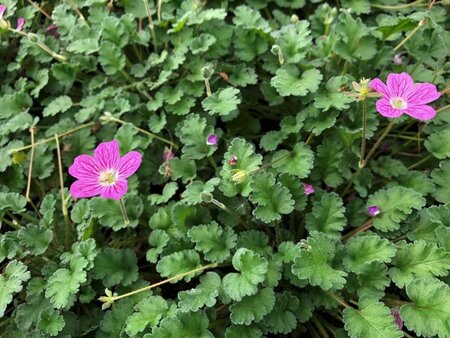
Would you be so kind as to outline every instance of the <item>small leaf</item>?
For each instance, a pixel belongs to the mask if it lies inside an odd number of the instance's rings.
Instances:
[[[218,114],[221,116],[225,116],[236,110],[241,101],[239,97],[240,92],[237,88],[227,87],[216,92],[210,96],[203,100],[202,105],[204,109],[212,115],[214,114]]]
[[[208,307],[213,307],[216,303],[216,299],[219,294],[219,290],[221,286],[221,280],[218,274],[214,272],[207,272],[206,274],[200,277],[200,284],[194,288],[190,290],[186,291],[180,291],[178,294],[178,300],[179,298],[178,306],[182,312],[193,312],[197,311],[205,306]]]
[[[65,95],[57,98],[51,101],[45,108],[42,113],[44,117],[53,116],[59,113],[65,112],[66,111],[72,107],[72,101],[70,97]]]
[[[345,328],[351,337],[381,337],[398,338],[403,337],[403,333],[399,330],[394,321],[394,318],[391,314],[390,309],[380,302],[375,299],[368,297],[364,297],[359,300],[358,304],[359,310],[352,308],[345,308],[343,312],[343,317],[345,325]]]
[[[293,66],[286,66],[288,67],[277,69],[276,76],[271,79],[271,84],[277,91],[281,96],[304,96],[310,93],[315,93],[318,89],[320,83],[322,79],[322,76],[319,70],[315,69],[306,70],[300,77],[299,71],[297,67]]]
[[[14,260],[9,262],[4,271],[0,276],[0,317],[4,318],[3,317],[5,311],[7,306],[13,299],[13,294],[21,291],[23,287],[22,283],[29,280],[31,275],[27,268],[23,263],[19,261]]]
[[[240,273],[228,273],[223,279],[223,286],[226,293],[235,301],[241,301],[243,297],[256,294],[258,290],[257,285],[263,281],[267,272],[268,264],[266,259],[248,249],[241,248],[236,251],[232,260],[233,267]]]
[[[314,158],[314,154],[311,150],[309,146],[302,142],[295,144],[294,149],[290,152],[286,150],[281,150],[275,153],[271,162],[278,161],[272,165],[278,172],[290,174],[298,177],[299,178],[304,178],[308,176],[313,166]]]
[[[233,324],[241,324],[249,325],[253,322],[257,323],[261,321],[265,316],[271,312],[275,304],[275,294],[271,288],[264,288],[260,290],[255,295],[244,297],[240,302],[232,304],[230,307],[231,316],[230,317]]]
[[[310,232],[314,230],[328,234],[336,237],[340,237],[340,233],[346,225],[345,208],[341,198],[335,193],[324,193],[319,201],[315,202],[311,212],[307,214],[305,220],[306,228]]]
[[[175,276],[195,269],[200,267],[200,257],[198,253],[194,250],[185,250],[173,253],[160,259],[155,269],[160,273],[162,277],[166,277],[170,278]],[[195,276],[194,272],[183,277],[172,280],[171,283],[175,283],[181,279],[184,279],[187,283]]]

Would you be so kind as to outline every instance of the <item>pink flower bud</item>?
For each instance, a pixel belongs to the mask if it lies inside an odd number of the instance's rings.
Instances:
[[[54,24],[51,24],[46,28],[45,33],[48,35],[54,36],[55,38],[59,38],[58,26]]]
[[[6,6],[4,5],[0,5],[0,19],[2,19],[5,11],[6,11]]]
[[[393,59],[393,63],[397,65],[401,65],[402,63],[402,59],[401,54],[396,54]]]
[[[397,308],[392,308],[391,311],[391,313],[395,320],[395,322],[397,326],[401,331],[403,327],[403,320],[401,318]]]
[[[166,146],[163,152],[162,158],[164,162],[168,162],[170,159],[174,158],[175,154],[168,148]]]
[[[21,31],[24,25],[25,21],[25,19],[21,17],[19,17],[17,21],[17,25],[16,29],[17,31]]]
[[[206,143],[208,145],[214,146],[217,145],[218,141],[218,136],[214,134],[212,134],[208,136]]]
[[[367,210],[367,213],[372,217],[378,216],[377,215],[381,212],[379,207],[377,206],[369,206]]]
[[[304,190],[304,194],[306,195],[310,195],[315,193],[315,189],[314,188],[311,184],[303,183]]]
[[[234,154],[228,161],[229,165],[233,166],[237,164],[238,159]]]

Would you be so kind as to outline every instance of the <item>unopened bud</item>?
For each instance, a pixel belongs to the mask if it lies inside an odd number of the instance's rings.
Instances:
[[[290,19],[290,22],[293,24],[297,23],[299,21],[299,17],[295,14],[293,14]]]
[[[212,64],[208,64],[201,68],[201,74],[203,79],[208,80],[210,79],[214,72],[214,66]]]
[[[243,183],[248,177],[249,176],[247,171],[243,169],[233,169],[235,170],[231,170],[232,174],[231,179],[232,182],[239,184]]]
[[[211,203],[213,199],[212,193],[211,195],[209,192],[202,192],[200,195],[201,198],[203,202],[207,203]]]

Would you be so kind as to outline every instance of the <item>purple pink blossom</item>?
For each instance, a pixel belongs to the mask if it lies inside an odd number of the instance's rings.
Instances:
[[[315,189],[314,188],[311,184],[305,183],[303,183],[304,190],[304,194],[306,195],[310,195],[315,193]]]
[[[168,162],[169,160],[174,158],[175,156],[175,155],[172,151],[172,150],[166,147],[165,148],[163,152],[162,158],[164,162]]]
[[[128,187],[128,183],[126,179],[136,172],[140,165],[142,160],[141,156],[137,151],[132,151],[120,157],[118,141],[114,140],[113,141],[100,143],[94,151],[94,156],[84,155],[80,155],[75,158],[73,163],[69,168],[69,174],[77,179],[70,187],[71,195],[75,198],[82,198],[91,197],[99,195],[103,198],[120,199],[127,191]]]
[[[377,206],[369,206],[367,210],[367,213],[372,217],[374,217],[378,215],[381,211],[379,207]]]
[[[218,136],[214,134],[212,134],[208,136],[206,142],[207,145],[211,145],[213,146],[217,145],[218,141]]]
[[[400,316],[400,313],[399,313],[397,308],[392,308],[391,311],[391,315],[394,317],[396,325],[401,331],[403,327],[403,321]]]
[[[4,5],[0,5],[0,19],[2,19],[5,11],[6,11],[6,6]]]
[[[412,78],[408,73],[404,72],[399,74],[391,73],[387,76],[386,85],[378,78],[372,80],[370,86],[383,96],[376,103],[377,111],[382,115],[389,118],[397,118],[404,114],[420,120],[429,120],[436,116],[436,110],[427,104],[439,98],[440,94],[437,90],[435,85],[428,83],[414,83]]]
[[[25,19],[21,17],[19,17],[17,21],[17,25],[16,29],[17,31],[21,31],[24,25],[25,21]]]

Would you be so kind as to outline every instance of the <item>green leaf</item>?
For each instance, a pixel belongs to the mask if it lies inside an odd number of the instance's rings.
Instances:
[[[365,264],[361,271],[357,276],[357,280],[359,285],[357,290],[358,296],[367,295],[378,298],[383,297],[385,288],[389,286],[391,282],[390,278],[387,276],[388,270],[385,264],[378,261],[374,261],[371,263]]]
[[[61,268],[55,271],[48,279],[45,293],[45,297],[50,300],[56,309],[60,309],[72,306],[75,302],[76,296],[82,283],[86,282],[87,278],[87,274],[84,270],[88,263],[88,261],[80,255],[77,255],[71,260],[68,268]]]
[[[281,150],[275,153],[272,159],[273,164],[271,165],[279,171],[277,172],[290,174],[298,177],[299,178],[304,178],[308,176],[313,166],[314,158],[314,154],[309,147],[309,146],[302,142],[295,144],[294,149],[290,152],[286,150]]]
[[[193,312],[197,311],[205,306],[208,307],[213,307],[216,303],[216,299],[219,294],[219,289],[221,286],[221,281],[220,277],[217,273],[213,272],[207,272],[206,274],[200,277],[200,284],[196,287],[190,290],[186,291],[180,291],[178,294],[178,300],[179,298],[178,306],[182,312]]]
[[[122,154],[128,153],[130,151],[135,150],[139,147],[145,148],[151,139],[139,136],[139,133],[133,125],[129,124],[123,124],[117,131],[114,137],[120,144],[120,149]]]
[[[65,95],[64,96],[60,96],[57,98],[51,101],[45,108],[42,113],[44,117],[53,116],[66,111],[72,107],[72,101],[70,97]]]
[[[28,225],[27,227],[23,227],[19,230],[18,234],[21,244],[29,250],[35,255],[40,255],[44,253],[53,239],[53,233],[52,229],[46,228],[41,226],[33,225]]]
[[[66,324],[63,316],[58,312],[54,310],[50,309],[45,309],[40,315],[38,326],[38,329],[42,332],[51,336],[57,336],[59,332],[63,329]]]
[[[139,218],[143,211],[143,204],[139,196],[127,194],[124,198],[124,202],[129,220],[129,224],[125,223],[118,200],[98,198],[92,198],[90,202],[93,217],[97,217],[101,225],[112,228],[115,231],[129,227],[133,228],[137,226],[139,222]]]
[[[331,235],[335,237],[340,237],[340,233],[344,228],[346,224],[345,209],[341,198],[335,193],[324,193],[319,201],[315,202],[310,213],[306,215],[305,221],[306,227],[310,232],[315,230],[321,232]]]
[[[94,279],[101,279],[105,287],[111,287],[120,284],[124,286],[128,286],[139,278],[138,274],[137,259],[133,250],[129,249],[124,249],[106,248],[96,256],[94,267],[92,271]]]
[[[223,279],[223,286],[226,293],[235,301],[241,301],[246,296],[250,296],[256,294],[258,290],[257,285],[263,281],[268,268],[268,263],[266,259],[250,250],[243,248],[239,248],[233,256],[232,262],[234,269],[238,271],[238,273],[228,273]]]
[[[268,48],[268,44],[266,40],[262,37],[256,31],[236,30],[234,37],[235,37],[234,42],[236,51],[235,53],[238,58],[242,61],[251,61],[260,55],[266,52]]]
[[[246,180],[239,184],[232,182],[231,178],[233,174],[233,170],[243,170],[248,173],[258,169],[262,162],[262,156],[254,153],[254,146],[243,139],[239,138],[234,138],[224,156],[222,169],[220,172],[222,179],[221,185],[219,187],[220,189],[226,196],[231,197],[239,193],[243,196],[248,196],[251,192],[250,184],[252,180],[251,174]],[[233,156],[237,156],[237,161],[235,165],[230,165],[229,160]]]
[[[436,158],[440,159],[444,159],[450,157],[450,130],[442,130],[432,134],[425,140],[424,144],[427,150],[433,154]]]
[[[214,128],[207,125],[207,122],[205,118],[201,118],[198,114],[191,114],[184,119],[177,127],[176,133],[183,145],[182,151],[185,158],[199,160],[212,155],[217,148],[206,144],[208,136],[214,133]]]
[[[404,220],[414,209],[419,210],[425,205],[425,200],[420,193],[413,190],[402,187],[394,187],[387,189],[383,189],[378,191],[369,197],[367,204],[367,206],[379,206],[381,213],[374,218],[373,221],[374,227],[379,230],[385,232],[397,230],[400,228],[400,222]]]
[[[274,308],[267,316],[264,320],[270,332],[276,334],[288,334],[297,327],[297,315],[299,308],[299,299],[289,291],[285,291],[282,293],[276,293],[276,300]]]
[[[314,161],[314,169],[311,173],[311,178],[316,181],[322,181],[329,186],[335,188],[343,182],[343,174],[338,170],[342,162],[343,152],[342,144],[334,138],[325,138],[322,144],[317,147],[317,154]]]
[[[382,303],[373,298],[367,297],[363,297],[359,299],[358,305],[359,309],[349,308],[345,308],[343,312],[343,319],[345,324],[345,328],[351,337],[381,337],[398,338],[403,337],[403,333],[399,330],[394,321],[394,319],[389,308]]]
[[[234,248],[236,244],[237,237],[233,230],[230,227],[222,228],[214,221],[209,224],[195,226],[188,230],[187,235],[195,245],[195,249],[204,253],[205,259],[212,262],[221,263],[227,259],[230,255],[230,250]]]
[[[326,92],[321,92],[315,96],[314,101],[314,107],[327,111],[332,108],[339,110],[349,109],[349,104],[354,101],[354,98],[341,92],[341,87],[347,83],[347,78],[343,76],[336,76],[338,77],[333,77],[328,80],[325,86]]]
[[[400,307],[400,314],[407,328],[414,331],[417,335],[430,337],[434,336],[445,337],[450,335],[450,324],[448,320],[450,317],[450,287],[446,284],[434,278],[421,278],[414,280],[406,286],[406,292],[412,302],[411,304],[405,304]]]
[[[11,192],[8,193],[4,192],[0,192],[0,211],[10,211],[14,213],[20,213],[24,211],[25,211],[25,207],[27,203],[26,198],[23,196],[17,193]]]
[[[294,209],[294,201],[288,189],[286,188],[276,181],[273,175],[269,173],[259,173],[253,176],[253,181],[251,184],[251,188],[253,192],[249,199],[253,202],[257,204],[257,206],[253,211],[253,215],[258,219],[265,223],[269,223],[275,221],[280,220],[282,214],[290,214]]]
[[[221,116],[225,116],[236,110],[241,102],[241,100],[239,96],[240,92],[237,88],[230,87],[217,91],[210,96],[203,100],[202,105],[204,109],[212,115],[217,114]]]
[[[148,250],[146,254],[146,258],[149,262],[154,263],[156,263],[158,259],[158,255],[160,255],[169,242],[170,238],[166,231],[160,229],[156,229],[151,232],[151,233],[148,240],[149,243],[152,247]]]
[[[391,262],[392,257],[396,255],[396,248],[389,240],[382,238],[375,234],[365,234],[367,235],[352,237],[346,244],[346,248],[347,254],[342,261],[348,270],[357,274],[364,273],[365,267],[373,262],[380,262],[387,263]]]
[[[316,69],[309,69],[302,73],[301,78],[298,68],[294,66],[286,66],[288,67],[278,69],[275,76],[271,79],[271,84],[281,96],[304,96],[310,93],[314,93],[317,91],[322,78],[320,71]]]
[[[285,63],[288,64],[290,63],[295,64],[305,57],[307,51],[307,47],[311,47],[312,40],[309,29],[309,22],[305,20],[301,20],[293,24],[288,25],[284,25],[281,29],[273,34],[276,39],[276,44],[280,47]]]
[[[126,63],[126,59],[125,55],[119,47],[112,43],[108,41],[103,41],[100,47],[98,60],[107,75],[113,75],[120,71],[124,68]]]
[[[306,241],[308,247],[300,252],[298,256],[294,259],[294,263],[292,266],[292,273],[301,279],[307,279],[312,286],[320,286],[323,290],[335,289],[342,289],[346,281],[345,278],[348,274],[343,271],[334,269],[331,264],[336,251],[336,244],[334,240],[327,235],[319,232],[313,231]]]
[[[407,243],[404,241],[399,242],[399,248],[396,255],[393,259],[392,263],[393,267],[389,270],[389,274],[392,280],[398,287],[402,287],[420,277],[447,276],[450,268],[450,253],[441,248],[438,247],[436,243],[427,242],[422,240],[419,240],[412,243]]]
[[[250,326],[229,325],[231,326],[228,326],[225,332],[225,338],[260,338],[262,337],[262,333],[258,328]]]
[[[208,193],[212,194],[215,188],[220,182],[220,178],[212,178],[205,183],[198,181],[194,181],[188,184],[185,191],[183,192],[182,197],[184,202],[189,205],[194,205],[199,204],[203,202],[202,197],[202,193]]]
[[[175,182],[170,182],[166,184],[165,184],[163,189],[162,194],[150,194],[148,198],[149,201],[151,205],[157,205],[161,204],[166,203],[174,196],[178,188],[178,184]]]
[[[162,277],[166,277],[170,278],[175,276],[198,268],[201,266],[200,261],[200,257],[198,253],[194,250],[185,250],[173,253],[160,259],[155,269],[160,273]],[[194,272],[183,277],[172,280],[171,283],[174,283],[182,279],[188,282],[195,276]]]
[[[450,161],[444,161],[439,164],[439,169],[434,169],[431,174],[432,179],[436,186],[435,193],[434,191],[433,196],[438,202],[445,203],[450,203],[450,186],[448,183],[450,180]]]
[[[261,321],[265,316],[271,312],[275,304],[275,295],[273,289],[269,288],[263,288],[254,295],[248,296],[243,298],[240,302],[232,304],[230,307],[231,316],[230,316],[232,324],[241,324],[249,325],[253,322],[257,323]]]
[[[209,322],[208,318],[204,312],[199,311],[197,312],[183,313],[181,312],[177,313],[175,317],[167,317],[160,322],[160,327],[153,330],[151,334],[147,334],[145,338],[170,338],[174,337],[193,338],[214,338],[214,335],[208,330]]]
[[[169,311],[169,307],[165,299],[160,296],[156,295],[154,296],[150,296],[140,301],[134,308],[135,312],[127,318],[125,330],[127,334],[131,336],[135,336],[139,333],[143,331],[149,326],[152,328],[156,327],[160,321],[165,315]]]
[[[4,271],[0,276],[0,317],[4,318],[3,317],[5,311],[7,306],[13,299],[13,294],[21,291],[23,287],[23,283],[29,280],[31,275],[27,268],[23,263],[19,261],[14,260],[9,262]]]
[[[183,183],[190,181],[196,177],[197,173],[197,168],[194,160],[189,159],[185,157],[180,158],[174,158],[169,161],[169,166],[172,173],[172,179],[176,180],[181,178]],[[160,167],[166,169],[164,164]],[[164,173],[164,171],[161,172],[160,168],[160,173]]]
[[[256,230],[251,230],[245,231],[239,233],[237,248],[244,248],[249,249],[254,252],[262,256],[271,255],[272,249],[269,244],[269,237],[264,232]]]

